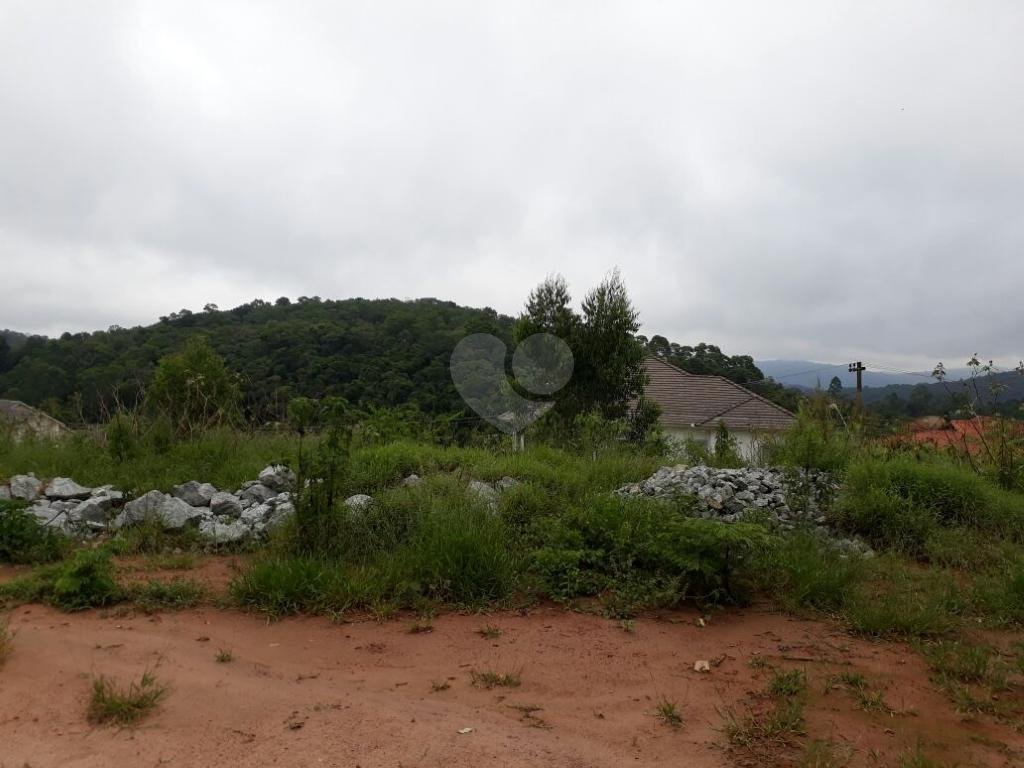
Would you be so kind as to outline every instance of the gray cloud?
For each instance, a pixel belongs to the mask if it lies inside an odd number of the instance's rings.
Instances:
[[[515,313],[529,288],[551,271],[562,271],[580,293],[618,265],[643,315],[646,331],[766,357],[854,358],[916,367],[977,352],[1008,359],[1024,355],[1020,340],[1024,183],[1024,14],[1015,2],[791,3],[682,3],[387,3],[341,8],[331,3],[67,3],[27,1],[0,6],[0,255],[3,279],[0,326],[46,333],[145,323],[171,311],[282,295],[440,297]]]

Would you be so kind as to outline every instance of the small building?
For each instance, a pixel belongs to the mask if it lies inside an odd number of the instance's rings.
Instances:
[[[784,431],[795,423],[795,417],[792,413],[744,387],[721,376],[691,374],[655,357],[647,357],[644,364],[649,381],[645,389],[645,397],[657,403],[661,407],[660,424],[667,437],[677,441],[695,440],[709,450],[713,450],[719,423],[724,423],[731,436],[736,439],[741,454],[748,459],[756,458],[758,438],[766,434]]]
[[[70,428],[60,421],[37,409],[27,405],[21,401],[0,399],[0,433],[9,433],[16,442],[28,436],[44,438],[56,438],[71,432]]]

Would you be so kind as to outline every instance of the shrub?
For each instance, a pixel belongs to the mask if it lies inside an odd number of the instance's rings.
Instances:
[[[823,396],[817,396],[800,404],[795,424],[783,433],[763,439],[762,452],[767,463],[808,470],[815,469],[836,473],[842,472],[856,454],[856,442],[848,429],[836,415],[832,404]]]
[[[1017,625],[1024,624],[1024,559],[1019,558],[1014,562],[1007,564],[1005,568],[980,577],[973,583],[972,606],[981,615],[997,626]]]
[[[529,535],[535,548],[529,555],[531,571],[540,580],[543,591],[559,600],[604,593],[615,615],[628,613],[632,608],[675,605],[688,598],[712,602],[742,598],[742,583],[751,554],[766,544],[768,536],[760,526],[742,523],[730,524],[688,517],[681,508],[645,501],[602,496],[588,499],[584,507],[571,510],[561,517],[537,520]]]
[[[67,541],[52,529],[46,527],[33,515],[25,510],[22,504],[0,501],[0,562],[9,562],[19,564],[33,564],[50,562],[61,558],[67,551]]]
[[[887,461],[865,460],[852,465],[847,472],[845,485],[834,510],[835,520],[845,528],[865,536],[877,546],[904,550],[919,556],[926,551],[926,542],[938,527],[967,527],[1004,535],[1015,540],[1024,540],[1024,496],[1000,488],[966,468],[946,463],[925,463],[902,457]]]
[[[61,609],[71,611],[111,604],[121,599],[121,592],[114,578],[114,570],[109,553],[103,550],[79,550],[69,561],[60,565],[54,573],[54,577],[46,592],[47,600]]]
[[[42,600],[64,610],[72,611],[112,604],[120,600],[122,596],[114,578],[114,571],[109,552],[103,549],[91,550],[78,550],[68,561],[39,568],[29,575],[0,584],[0,600],[33,601]]]

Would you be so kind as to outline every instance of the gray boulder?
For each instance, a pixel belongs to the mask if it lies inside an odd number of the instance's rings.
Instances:
[[[210,505],[212,497],[217,493],[217,489],[213,485],[192,480],[182,484],[172,487],[172,495],[184,501],[191,506],[202,507]]]
[[[111,485],[104,485],[92,489],[91,496],[93,498],[106,498],[116,503],[122,501],[124,497],[124,493]]]
[[[278,504],[274,507],[272,512],[268,515],[262,525],[264,530],[270,531],[276,528],[295,515],[295,507],[290,501]]]
[[[51,480],[45,488],[44,495],[51,500],[83,499],[88,498],[91,494],[92,489],[80,485],[70,478],[64,477],[56,477]]]
[[[7,484],[0,484],[0,500],[8,500],[12,498],[10,488]]]
[[[199,532],[205,538],[216,544],[222,544],[237,543],[243,541],[252,535],[252,530],[240,521],[237,521],[227,524],[207,519],[199,522]]]
[[[39,496],[43,484],[31,473],[27,475],[16,475],[10,478],[9,485],[12,498],[25,500],[30,502],[36,500]]]
[[[264,502],[277,495],[272,489],[260,483],[256,483],[243,489],[240,495],[242,499],[250,499],[255,502],[260,503]]]
[[[212,513],[219,515],[224,515],[236,518],[242,513],[242,506],[240,500],[235,495],[222,491],[218,491],[212,495],[209,504]]]
[[[373,505],[373,498],[366,494],[355,494],[344,500],[345,506],[354,511],[363,511]]]
[[[124,526],[140,523],[149,518],[156,517],[165,500],[170,497],[157,490],[153,490],[125,504],[121,512],[112,523],[113,528],[118,529]]]
[[[277,492],[288,491],[292,490],[296,482],[296,476],[286,465],[269,465],[260,472],[258,477],[259,483]]]
[[[240,511],[240,521],[249,526],[261,525],[271,516],[274,511],[274,507],[268,504],[254,504]]]
[[[114,498],[107,496],[98,496],[83,501],[76,507],[75,512],[78,519],[83,522],[101,523],[105,523],[108,519],[113,506]]]
[[[210,516],[210,512],[207,508],[193,506],[178,497],[167,497],[160,506],[157,514],[162,523],[165,530],[179,530],[190,524],[198,525],[201,520]]]
[[[476,480],[471,480],[468,485],[468,492],[485,502],[490,506],[496,506],[498,499],[498,493],[493,486],[485,482]]]
[[[414,487],[418,485],[422,482],[422,478],[415,473],[405,477],[402,481],[402,485],[406,487]]]

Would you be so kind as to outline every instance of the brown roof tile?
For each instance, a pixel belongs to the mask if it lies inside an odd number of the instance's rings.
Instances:
[[[649,380],[645,393],[646,397],[658,403],[662,409],[661,421],[664,426],[686,427],[695,426],[715,427],[722,420],[730,430],[771,431],[784,429],[792,425],[795,418],[792,413],[724,377],[691,374],[654,357],[645,359],[645,367]]]

